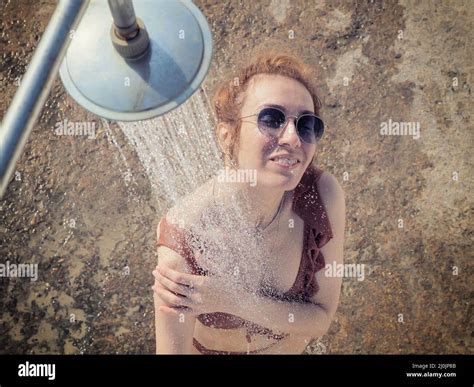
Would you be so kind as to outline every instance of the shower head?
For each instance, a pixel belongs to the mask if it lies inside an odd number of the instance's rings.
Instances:
[[[67,91],[84,108],[97,115],[108,119],[120,121],[135,121],[149,119],[163,114],[177,107],[184,102],[196,91],[208,72],[212,54],[212,37],[208,23],[198,8],[189,0],[170,1],[166,0],[137,0],[132,4],[131,0],[109,0],[108,3],[102,0],[91,0],[76,30],[71,31],[71,42],[60,68],[60,77]]]

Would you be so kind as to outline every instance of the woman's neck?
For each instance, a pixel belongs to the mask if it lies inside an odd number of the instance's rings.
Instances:
[[[247,183],[221,182],[215,181],[215,196],[224,201],[229,200],[238,206],[247,222],[251,225],[259,228],[263,230],[268,227],[283,209],[285,194],[285,190],[266,189],[258,185],[252,186]]]

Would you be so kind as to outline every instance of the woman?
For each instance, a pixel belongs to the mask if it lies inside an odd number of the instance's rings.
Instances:
[[[257,178],[256,184],[234,179],[211,179],[177,204],[161,219],[158,229],[158,266],[153,272],[155,279],[156,353],[250,354],[257,353],[303,353],[311,338],[323,336],[328,330],[336,311],[340,296],[341,278],[325,277],[323,267],[327,264],[342,264],[345,220],[345,201],[342,189],[334,176],[312,165],[316,150],[316,143],[322,135],[324,127],[319,115],[320,103],[311,80],[312,75],[307,65],[290,55],[267,53],[259,57],[218,90],[213,102],[218,123],[216,133],[219,144],[224,155],[227,171],[254,171]]]

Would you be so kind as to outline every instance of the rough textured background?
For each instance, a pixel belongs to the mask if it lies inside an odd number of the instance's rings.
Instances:
[[[215,50],[212,67],[203,85],[210,96],[220,79],[241,64],[247,52],[256,47],[290,47],[315,68],[323,105],[323,116],[329,125],[325,139],[320,144],[317,164],[337,176],[346,191],[347,218],[345,263],[366,263],[368,270],[364,281],[345,277],[339,310],[328,334],[310,344],[308,353],[472,353],[473,232],[472,167],[473,128],[470,118],[474,11],[470,1],[381,2],[377,1],[194,1],[202,11],[212,27]],[[0,353],[153,353],[154,338],[151,270],[155,263],[155,229],[160,215],[155,209],[148,180],[132,148],[114,124],[108,133],[97,118],[75,104],[57,80],[39,122],[35,127],[0,206],[0,262],[39,263],[40,277],[36,284],[20,278],[0,278]],[[16,81],[22,74],[55,6],[55,1],[0,1],[1,94],[0,113],[3,117],[16,89]],[[53,135],[54,123],[65,118],[77,121],[94,121],[99,129],[97,139]],[[421,122],[421,139],[415,140],[409,136],[380,136],[380,123],[388,120]]]

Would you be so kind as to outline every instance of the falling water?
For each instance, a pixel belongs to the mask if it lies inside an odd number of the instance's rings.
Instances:
[[[135,150],[147,174],[159,208],[164,204],[168,205],[176,202],[179,198],[192,191],[207,180],[220,168],[222,163],[219,156],[219,152],[214,139],[213,126],[207,106],[208,102],[204,90],[200,89],[184,104],[163,116],[145,121],[118,123],[126,137]]]
[[[202,89],[182,105],[164,116],[150,120],[138,122],[119,122],[119,126],[136,152],[148,176],[161,215],[183,198],[208,182],[224,166],[214,137],[214,124],[211,119],[208,98]],[[260,234],[245,221],[242,210],[231,198],[224,203],[213,200],[208,202],[191,201],[192,205],[197,206],[200,212],[199,218],[192,220],[187,211],[184,211],[182,227],[191,231],[197,238],[190,242],[195,242],[194,251],[201,251],[198,262],[201,267],[226,277],[229,284],[255,290],[265,284],[267,279],[263,279],[262,260],[265,248]]]

